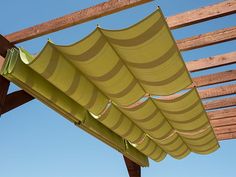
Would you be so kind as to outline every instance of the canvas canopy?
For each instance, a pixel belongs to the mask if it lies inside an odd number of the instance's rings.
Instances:
[[[157,161],[163,160],[167,154],[175,158],[180,159],[186,156],[191,152],[202,154],[207,154],[216,150],[219,146],[216,138],[196,89],[192,89],[177,98],[169,100],[161,100],[158,96],[172,95],[187,88],[192,81],[181,56],[160,9],[153,13],[140,22],[128,28],[120,30],[108,30],[97,27],[89,36],[74,44],[67,46],[56,45],[49,41],[41,52],[35,58],[23,49],[9,49],[1,74],[69,119],[123,153],[131,157],[139,164],[145,167],[148,163],[145,156]]]

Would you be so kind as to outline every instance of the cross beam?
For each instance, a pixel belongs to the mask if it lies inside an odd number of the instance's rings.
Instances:
[[[149,2],[153,1],[151,0],[109,0],[109,1],[78,11],[58,18],[42,23],[32,27],[27,28],[17,32],[5,36],[10,42],[14,44],[28,40],[33,39],[40,36],[54,32],[73,26],[79,24],[98,18],[118,12],[139,5]]]

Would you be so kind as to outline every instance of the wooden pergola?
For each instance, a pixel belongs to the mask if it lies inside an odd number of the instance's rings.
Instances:
[[[229,70],[227,71],[205,75],[193,78],[194,84],[197,88],[212,85],[210,88],[199,90],[200,97],[206,101],[204,104],[206,110],[212,110],[208,114],[218,140],[236,139],[236,108],[233,106],[236,106],[236,84],[225,84],[222,86],[214,86],[214,84],[224,83],[236,80],[236,70]],[[7,50],[11,48],[16,44],[25,41],[60,30],[79,24],[135,6],[149,2],[152,0],[111,0],[92,7],[69,14],[32,27],[27,28],[5,36],[0,35],[0,68],[2,66]],[[166,19],[170,29],[176,29],[214,19],[236,13],[236,0],[227,0],[220,3],[185,12],[174,16],[168,17]],[[236,28],[235,26],[179,40],[176,41],[180,51],[185,51],[199,48],[236,39]],[[34,98],[23,90],[16,91],[10,94],[7,94],[10,82],[0,75],[0,115],[5,113],[33,99]],[[186,63],[188,69],[191,73],[232,64],[236,63],[236,50],[235,52],[227,53],[191,61]],[[125,157],[124,158],[130,177],[141,177],[141,167]],[[223,97],[227,95],[233,95],[229,97],[225,98]]]

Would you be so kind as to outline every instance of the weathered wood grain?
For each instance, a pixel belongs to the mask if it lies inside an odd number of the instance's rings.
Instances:
[[[218,67],[227,65],[236,63],[236,52],[230,52],[232,53],[228,53],[211,57],[205,58],[200,59],[187,62],[186,63],[187,68],[190,72],[194,72],[208,69]]]
[[[236,1],[234,0],[228,0],[215,4],[207,6],[197,9],[192,10],[182,13],[169,17],[166,19],[170,29],[174,29],[183,27],[206,21],[232,14],[236,13]]]
[[[230,28],[226,28],[211,32],[183,39],[179,40],[176,40],[177,44],[178,47],[180,51],[185,51],[199,48],[215,44],[230,41],[236,39],[236,27],[228,27]]]
[[[205,109],[208,110],[216,109],[220,108],[224,108],[232,106],[236,106],[236,96],[229,98],[223,98],[211,101],[205,102],[204,105]]]
[[[5,36],[10,42],[14,44],[28,40],[36,38],[40,36],[61,30],[72,26],[86,22],[91,20],[111,14],[122,10],[152,1],[150,0],[111,0],[76,12],[57,18],[37,25],[18,31]]]

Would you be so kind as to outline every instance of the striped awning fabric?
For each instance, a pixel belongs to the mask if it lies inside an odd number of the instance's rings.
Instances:
[[[191,152],[202,154],[207,154],[216,150],[219,146],[216,138],[196,89],[188,90],[179,97],[169,100],[162,100],[158,96],[172,95],[185,89],[193,83],[160,9],[153,13],[140,22],[128,28],[120,30],[108,30],[97,27],[89,36],[74,44],[67,46],[55,45],[49,40],[43,49],[35,58],[23,49],[13,49],[9,51],[1,74],[11,80],[75,123],[83,125],[90,120],[99,124],[101,129],[107,129],[121,139],[125,139],[125,144],[138,150],[130,156],[137,156],[138,152],[156,161],[161,161],[168,154],[175,158],[180,159],[186,156]],[[140,154],[135,160],[144,166],[148,164]],[[116,138],[110,136],[109,144]],[[100,140],[104,133],[99,133]]]

